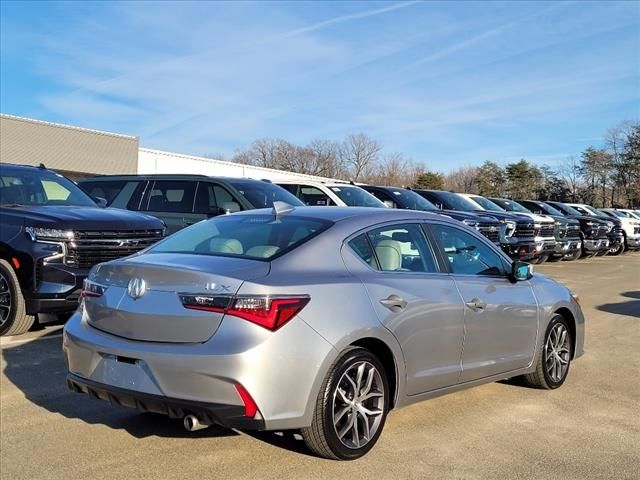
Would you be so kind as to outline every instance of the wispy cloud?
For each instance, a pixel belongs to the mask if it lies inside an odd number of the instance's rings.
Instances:
[[[343,23],[372,17],[399,10],[421,3],[421,0],[413,0],[404,2],[394,3],[385,7],[339,16],[310,25],[292,30],[281,35],[282,38],[286,38],[312,32]]]

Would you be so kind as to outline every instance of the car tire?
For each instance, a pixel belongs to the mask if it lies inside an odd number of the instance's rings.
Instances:
[[[535,262],[537,264],[543,264],[547,262],[549,258],[549,256],[547,255],[543,255],[539,257],[538,256]]]
[[[18,279],[12,267],[7,261],[0,259],[0,336],[6,336],[19,335],[28,331],[35,321],[35,317],[31,315],[26,315],[26,306]]]
[[[525,382],[531,387],[542,389],[555,389],[560,387],[565,381],[570,369],[571,359],[573,355],[573,340],[570,327],[564,317],[556,314],[552,319],[547,328],[541,350],[536,361],[536,370],[523,376]]]
[[[375,445],[383,429],[390,404],[388,382],[384,367],[377,357],[367,349],[356,347],[350,347],[344,351],[333,364],[323,382],[316,402],[311,425],[302,429],[301,433],[306,444],[313,453],[324,458],[339,460],[352,460],[362,457]],[[364,432],[369,429],[368,439]],[[361,402],[359,396],[366,397]]]
[[[606,253],[610,256],[616,256],[620,255],[625,252],[625,242],[621,242],[615,249],[609,249],[608,253]]]

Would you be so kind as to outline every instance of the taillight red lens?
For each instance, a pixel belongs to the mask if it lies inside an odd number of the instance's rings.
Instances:
[[[86,297],[95,298],[100,297],[106,292],[107,288],[104,286],[85,279],[83,283],[83,287],[80,294],[80,298],[88,298]]]
[[[278,298],[256,297],[242,297],[236,299],[232,306],[227,310],[227,314],[239,317],[273,331],[277,330],[289,321],[305,307],[311,298],[307,297]]]
[[[276,297],[264,296],[251,296],[233,297],[181,294],[180,298],[185,308],[232,315],[256,324],[272,331],[277,330],[289,321],[303,309],[311,299],[307,296]]]

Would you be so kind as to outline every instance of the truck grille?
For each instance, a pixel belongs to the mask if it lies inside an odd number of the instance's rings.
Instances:
[[[96,264],[124,257],[135,253],[153,244],[162,238],[162,230],[135,230],[122,232],[106,231],[75,231],[73,240],[67,241],[67,254],[65,258],[65,264],[79,268],[90,268]]]
[[[517,223],[515,232],[514,236],[521,238],[531,238],[535,237],[535,229],[533,223]]]
[[[479,232],[495,244],[500,244],[500,237],[499,226],[496,224],[485,222],[480,222],[478,225]]]
[[[605,225],[601,225],[603,226],[599,226],[597,232],[597,238],[606,238],[609,231],[609,227]]]
[[[543,237],[554,237],[554,228],[555,228],[553,224],[542,224],[538,232],[538,236]]]
[[[566,236],[567,238],[576,239],[580,239],[580,226],[578,225],[571,225],[573,226],[569,226],[567,232]]]

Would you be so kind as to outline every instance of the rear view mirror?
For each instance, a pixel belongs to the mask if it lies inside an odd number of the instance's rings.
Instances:
[[[533,266],[529,263],[518,261],[514,261],[512,264],[511,280],[515,282],[528,280],[532,278],[533,270]]]

